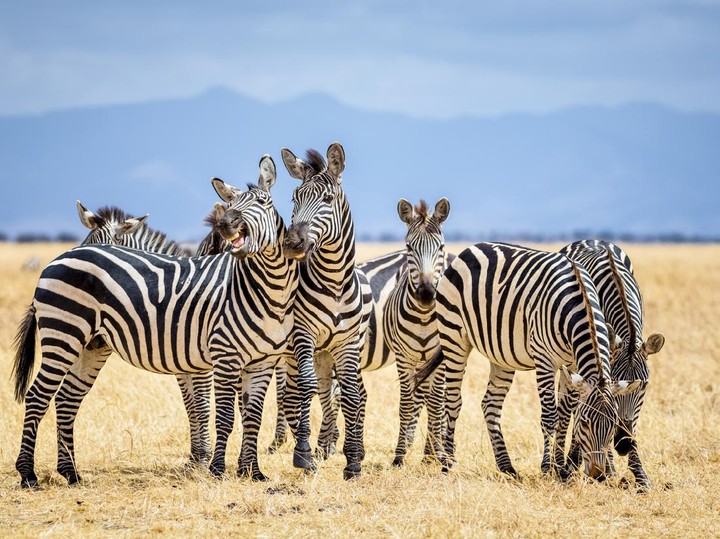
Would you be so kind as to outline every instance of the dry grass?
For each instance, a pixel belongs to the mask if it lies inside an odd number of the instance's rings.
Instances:
[[[32,254],[40,254],[44,265],[67,246],[0,244],[0,410],[0,536],[156,536],[160,535],[338,537],[357,535],[411,537],[423,536],[574,537],[618,536],[649,537],[720,536],[720,436],[720,335],[714,325],[720,309],[720,246],[625,246],[633,260],[646,302],[646,334],[659,330],[667,336],[666,348],[651,359],[652,377],[640,426],[639,441],[646,468],[656,487],[642,496],[611,483],[600,485],[576,479],[566,486],[540,476],[539,467],[542,441],[539,426],[539,406],[532,373],[520,373],[508,398],[503,418],[507,443],[522,480],[514,483],[497,476],[479,404],[486,381],[487,363],[480,356],[472,358],[463,390],[465,403],[458,428],[458,466],[448,477],[420,463],[421,444],[414,444],[405,469],[390,467],[397,433],[398,386],[394,367],[366,375],[369,397],[366,437],[367,455],[362,479],[348,483],[341,479],[344,458],[336,455],[322,465],[316,476],[305,476],[292,468],[289,445],[276,455],[261,454],[261,465],[272,481],[261,485],[233,477],[218,482],[202,474],[186,475],[183,468],[189,439],[180,394],[172,377],[153,375],[135,369],[112,357],[80,413],[76,427],[78,465],[87,482],[70,489],[55,471],[54,413],[50,412],[40,427],[36,465],[42,488],[34,492],[20,491],[14,462],[19,446],[23,407],[13,402],[10,378],[14,332],[36,285],[37,274],[20,272],[21,264]],[[271,437],[275,404],[271,386],[260,443],[267,447]],[[360,245],[361,260],[388,251],[392,246]],[[240,438],[233,436],[228,453],[230,473],[235,471]],[[617,459],[620,474],[629,475],[624,460]],[[318,406],[314,405],[314,431],[317,432]]]

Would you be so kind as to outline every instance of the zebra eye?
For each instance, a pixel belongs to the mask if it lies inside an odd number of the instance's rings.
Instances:
[[[333,198],[333,194],[328,192],[329,193],[325,193],[323,197],[323,202],[330,203],[328,202],[332,202]]]

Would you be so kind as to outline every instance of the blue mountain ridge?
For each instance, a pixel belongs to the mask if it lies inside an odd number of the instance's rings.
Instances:
[[[580,106],[545,114],[514,114],[482,118],[421,119],[351,107],[322,94],[311,94],[278,103],[263,103],[227,89],[215,88],[193,98],[57,111],[42,115],[0,117],[0,172],[7,195],[0,200],[0,233],[10,237],[22,234],[85,236],[74,207],[77,198],[93,211],[103,205],[116,205],[134,215],[150,214],[149,225],[179,241],[198,241],[208,231],[202,221],[217,199],[209,181],[214,175],[238,187],[257,180],[259,158],[267,152],[275,159],[279,177],[272,194],[281,214],[290,222],[292,191],[297,182],[286,173],[279,152],[285,146],[301,157],[309,147],[324,153],[329,143],[340,140],[346,151],[346,168],[343,179],[360,240],[404,236],[405,228],[396,215],[396,205],[401,196],[415,203],[422,197],[432,206],[443,195],[451,201],[451,212],[445,227],[447,236],[468,238],[566,235],[579,232],[649,236],[673,233],[704,238],[720,238],[720,188],[715,178],[720,167],[720,114],[684,112],[642,102],[613,107]]]

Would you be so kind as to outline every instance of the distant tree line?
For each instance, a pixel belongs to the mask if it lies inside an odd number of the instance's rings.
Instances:
[[[678,232],[667,232],[652,234],[642,234],[604,230],[598,231],[579,230],[566,233],[559,233],[553,234],[533,232],[507,233],[496,231],[473,233],[469,233],[461,231],[445,231],[445,239],[449,242],[470,242],[489,241],[541,243],[570,242],[582,239],[594,238],[623,243],[720,243],[720,236],[706,235],[691,235]],[[54,236],[42,233],[19,233],[13,241],[6,233],[0,232],[0,242],[33,243],[80,243],[80,238],[73,233],[62,232]],[[360,232],[355,236],[359,242],[404,242],[404,235],[394,232],[386,232],[374,233]]]

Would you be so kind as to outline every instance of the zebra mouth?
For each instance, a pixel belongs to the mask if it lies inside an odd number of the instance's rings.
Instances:
[[[231,250],[232,254],[239,255],[243,255],[247,254],[246,247],[247,228],[244,224],[239,227],[234,236],[228,240],[231,244]]]

